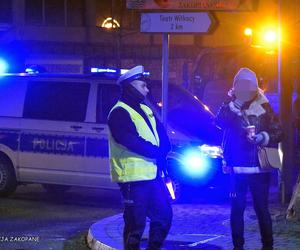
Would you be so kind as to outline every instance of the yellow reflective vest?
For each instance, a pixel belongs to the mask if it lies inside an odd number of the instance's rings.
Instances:
[[[145,157],[130,151],[125,147],[117,143],[112,136],[109,130],[109,147],[110,165],[110,169],[112,181],[117,182],[126,182],[146,180],[151,180],[156,178],[157,170],[156,159],[147,158]],[[116,108],[120,107],[124,109],[129,113],[130,117],[136,128],[139,135],[147,141],[151,142],[154,145],[159,146],[159,137],[156,128],[156,122],[151,109],[147,106],[143,104],[140,104],[141,108],[146,114],[148,118],[153,129],[153,133],[149,127],[144,119],[141,115],[128,105],[123,102],[119,101],[111,110],[109,114]],[[120,121],[120,126],[122,126],[122,121]]]

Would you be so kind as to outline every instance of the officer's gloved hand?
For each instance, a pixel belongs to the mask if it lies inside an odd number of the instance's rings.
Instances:
[[[161,152],[157,157],[156,159],[156,163],[159,171],[162,172],[166,172],[167,167],[167,163],[166,156],[165,154]]]
[[[263,144],[264,140],[264,135],[261,133],[259,133],[251,137],[248,137],[248,139],[252,144],[259,145]]]

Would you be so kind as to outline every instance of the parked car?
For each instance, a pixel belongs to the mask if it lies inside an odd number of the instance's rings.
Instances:
[[[224,175],[222,171],[222,152],[221,148],[222,132],[214,123],[214,115],[206,105],[188,91],[177,85],[169,84],[168,121],[168,131],[172,146],[172,151],[168,156],[168,170],[173,180],[177,197],[179,197],[183,187],[190,187],[190,186],[203,188],[218,189],[225,194],[228,187],[228,176]],[[150,84],[150,91],[148,99],[159,117],[161,109],[161,82],[157,81]]]
[[[18,184],[40,183],[49,191],[64,191],[73,186],[91,187],[111,189],[119,188],[116,184],[111,182],[109,172],[107,116],[111,108],[116,102],[120,94],[120,90],[116,82],[118,71],[101,72],[97,74],[70,75],[66,74],[2,74],[0,78],[0,195],[4,196],[13,193]],[[212,124],[212,116],[198,100],[188,92],[178,86],[170,85],[168,114],[169,120],[168,132],[171,138],[172,150],[168,158],[170,176],[176,180],[177,195],[181,184],[193,183],[207,185],[213,180],[219,183],[221,170],[221,155],[218,147],[211,147],[206,145],[220,145],[220,131]],[[150,86],[151,92],[147,101],[160,118],[160,82],[153,82]]]

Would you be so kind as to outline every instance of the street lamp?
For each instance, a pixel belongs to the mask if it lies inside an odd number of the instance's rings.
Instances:
[[[271,44],[276,43],[277,39],[277,32],[274,30],[270,29],[270,30],[265,31],[264,36],[263,38],[265,42]]]
[[[252,36],[253,32],[251,28],[248,27],[244,29],[244,35],[248,37],[251,36]]]
[[[107,18],[102,22],[101,26],[102,28],[111,29],[120,28],[120,24],[117,20],[112,18],[113,17],[109,17]]]
[[[252,28],[248,27],[247,26],[244,30],[245,41],[244,39],[245,44],[250,45],[251,47],[252,41],[253,32]]]
[[[253,30],[252,28],[248,27],[244,29],[244,34],[246,43],[252,47],[257,48],[263,49],[267,54],[274,54],[278,47],[278,40],[280,39],[279,34],[279,30],[274,27],[272,26],[274,25],[269,25],[265,26],[261,27],[263,28]]]
[[[278,51],[278,43],[280,39],[279,30],[278,28],[274,27],[265,27],[261,33],[260,43],[262,44],[266,51],[266,53],[273,54],[275,54],[275,51],[279,52]]]

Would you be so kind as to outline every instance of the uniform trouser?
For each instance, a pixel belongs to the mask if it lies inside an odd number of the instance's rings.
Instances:
[[[150,218],[150,227],[148,244],[147,249],[151,250],[160,249],[168,233],[171,226],[172,216],[172,210],[168,194],[162,179],[159,177],[154,180],[146,181],[132,182],[119,184],[124,201],[124,205],[125,207],[123,216],[125,224],[123,233],[124,249],[127,250],[136,250],[140,249],[140,243],[146,224],[146,217]]]
[[[232,238],[234,247],[234,249],[243,249],[244,241],[244,212],[246,205],[246,197],[248,186],[252,195],[254,207],[258,220],[263,247],[262,249],[266,250],[273,249],[273,242],[272,223],[271,218],[268,207],[268,198],[270,182],[270,173],[259,173],[257,174],[236,174],[233,176],[234,180],[234,184],[236,195],[236,197],[233,197],[231,201],[231,215],[230,219],[231,223]]]

